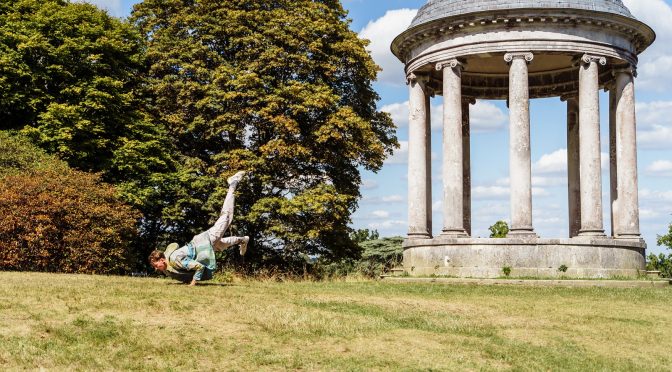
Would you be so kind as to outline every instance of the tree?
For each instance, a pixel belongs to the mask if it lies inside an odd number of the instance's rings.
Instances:
[[[655,254],[650,254],[647,258],[647,270],[660,271],[662,276],[668,278],[672,278],[672,254],[665,255],[664,253],[660,253],[657,257]],[[665,246],[669,249],[672,249],[672,224],[670,224],[668,228],[668,233],[664,235],[657,235],[657,244],[660,246]]]
[[[161,125],[156,125],[144,111],[144,98],[137,94],[145,78],[144,42],[139,33],[131,24],[115,18],[90,4],[56,0],[18,0],[2,3],[0,9],[0,130],[18,130],[50,153],[57,155],[72,167],[86,172],[100,172],[103,181],[114,184],[124,200],[142,211],[141,242],[136,249],[146,253],[159,242],[166,242],[184,223],[185,215],[177,216],[166,208],[182,200],[180,188],[186,183],[194,183],[192,171],[182,169],[167,133]]]
[[[672,224],[670,224],[668,228],[668,233],[664,235],[658,235],[657,238],[657,244],[663,246],[663,245],[667,247],[668,249],[672,249]]]
[[[509,227],[507,222],[503,221],[497,221],[494,225],[490,226],[489,229],[491,231],[490,238],[506,238],[507,235],[509,231]]]
[[[199,185],[187,185],[176,213],[188,214],[191,230],[207,227],[225,193],[223,178],[240,169],[254,171],[240,190],[237,206],[239,230],[252,237],[256,249],[249,252],[253,260],[276,259],[302,253],[335,258],[356,255],[359,250],[349,237],[347,225],[360,197],[361,169],[379,171],[384,160],[398,145],[390,116],[375,109],[378,96],[372,88],[378,69],[365,49],[367,43],[350,30],[346,12],[338,0],[286,0],[260,1],[236,0],[146,0],[134,7],[132,19],[146,39],[149,70],[147,94],[153,119],[167,128],[189,173],[198,175]],[[202,197],[208,199],[204,208],[191,202]]]
[[[350,233],[350,238],[353,242],[358,244],[367,241],[375,240],[379,239],[379,234],[377,230],[373,230],[371,231],[367,229],[360,229],[354,230]]]
[[[0,269],[78,273],[119,274],[129,271],[137,258],[131,247],[137,233],[136,224],[140,216],[138,212],[121,201],[113,187],[101,182],[100,176],[70,169],[64,162],[46,154],[24,139],[9,136],[0,131]]]

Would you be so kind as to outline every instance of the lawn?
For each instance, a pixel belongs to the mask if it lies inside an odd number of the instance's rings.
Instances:
[[[670,370],[672,363],[669,340],[672,329],[672,289],[539,288],[533,287],[385,283],[372,281],[312,282],[270,282],[248,281],[191,287],[160,279],[0,272],[0,370],[46,369],[53,370],[425,370]]]

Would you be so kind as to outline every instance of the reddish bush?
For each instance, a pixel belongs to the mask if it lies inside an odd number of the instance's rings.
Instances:
[[[0,270],[40,271],[74,273],[119,274],[129,271],[134,258],[130,246],[137,233],[136,225],[140,214],[121,202],[112,186],[100,182],[98,176],[78,171],[66,169],[61,171],[47,170],[38,170],[18,175],[6,176],[0,180]]]

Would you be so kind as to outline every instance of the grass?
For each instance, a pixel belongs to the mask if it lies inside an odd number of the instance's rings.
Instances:
[[[366,281],[313,283],[309,282],[237,282],[225,285],[205,285],[192,288],[160,279],[0,272],[0,370],[231,370],[526,370],[669,370],[672,360],[667,343],[672,327],[672,289],[539,288],[504,286],[453,286],[430,284],[406,284]]]

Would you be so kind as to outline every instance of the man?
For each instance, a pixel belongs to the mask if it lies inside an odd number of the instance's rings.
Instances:
[[[241,255],[245,255],[249,240],[249,236],[237,237],[223,237],[225,232],[231,224],[233,218],[235,195],[235,189],[245,174],[243,170],[228,178],[229,188],[219,217],[215,224],[209,229],[197,235],[187,244],[181,247],[176,243],[169,244],[165,252],[154,250],[149,257],[150,264],[157,270],[161,271],[172,278],[194,286],[200,281],[211,279],[216,267],[215,251],[222,251],[234,245],[239,245],[239,251]]]

